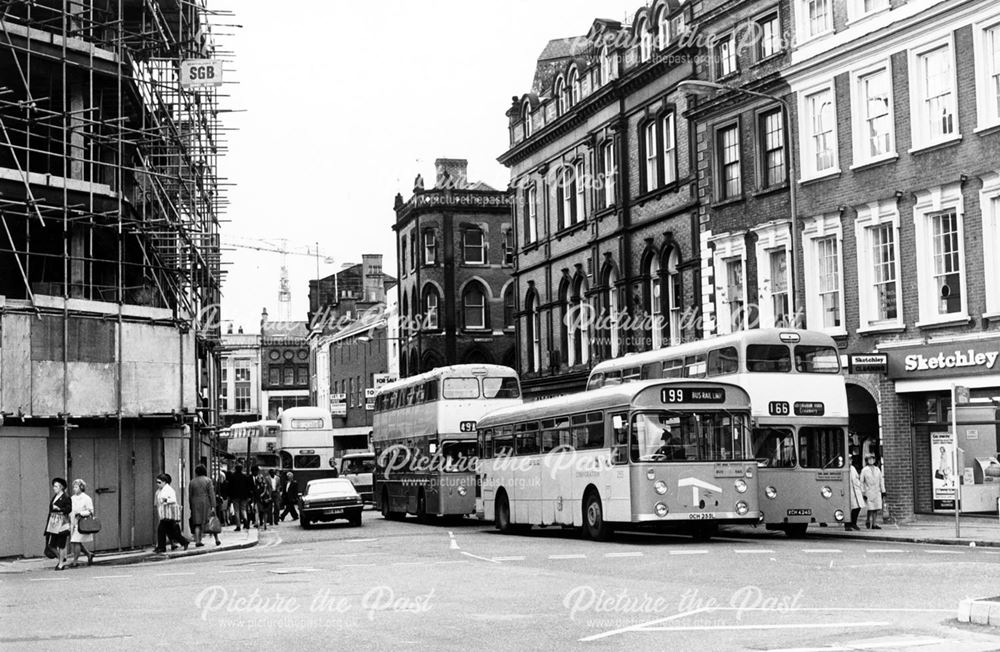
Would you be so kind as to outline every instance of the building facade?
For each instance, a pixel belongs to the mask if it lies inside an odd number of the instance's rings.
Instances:
[[[306,321],[269,321],[266,309],[262,312],[261,329],[261,394],[260,405],[266,419],[276,419],[282,410],[292,407],[312,405],[310,394],[310,351]]]
[[[637,11],[631,25],[596,19],[585,36],[551,41],[539,57],[531,91],[515,99],[508,113],[510,147],[499,159],[510,168],[515,202],[515,304],[520,371],[526,399],[554,396],[583,389],[590,368],[600,360],[699,337],[701,259],[698,244],[699,200],[694,140],[684,116],[690,98],[678,86],[696,73],[685,36],[691,17],[691,7],[661,1]]]
[[[435,187],[425,190],[419,176],[412,197],[404,202],[400,195],[396,196],[394,230],[396,237],[399,271],[398,293],[400,345],[399,375],[406,377],[443,365],[467,363],[515,364],[514,335],[515,296],[512,277],[514,238],[508,192],[496,190],[480,182],[470,183],[467,179],[467,162],[463,159],[437,159]]]
[[[219,350],[220,364],[220,380],[218,401],[219,415],[219,427],[224,428],[240,422],[255,421],[262,419],[261,398],[261,336],[257,334],[244,334],[241,328],[239,333],[233,333],[231,327],[229,332],[222,336]]]
[[[43,553],[39,518],[47,511],[51,477],[85,480],[104,526],[93,542],[97,551],[152,544],[155,534],[154,475],[170,473],[181,494],[194,465],[209,461],[216,414],[219,328],[211,308],[219,305],[221,278],[218,224],[225,195],[217,180],[216,157],[224,142],[216,95],[211,89],[182,87],[176,71],[183,59],[213,59],[215,51],[203,3],[8,3],[0,14],[4,41],[0,48],[0,120],[4,135],[0,144],[0,221],[4,235],[0,252],[0,518],[0,557]],[[150,26],[170,23],[169,35]]]

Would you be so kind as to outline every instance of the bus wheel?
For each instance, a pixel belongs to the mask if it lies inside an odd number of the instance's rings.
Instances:
[[[808,523],[797,523],[793,524],[788,524],[784,526],[784,530],[787,536],[791,538],[801,538],[805,536],[808,527]]]
[[[383,489],[381,499],[381,514],[385,520],[397,520],[400,518],[399,514],[390,510],[390,506],[389,497],[387,489]]]
[[[609,539],[612,533],[611,527],[604,521],[603,514],[603,508],[599,494],[595,491],[590,491],[586,496],[584,502],[583,527],[584,533],[588,538],[598,541],[603,541]]]
[[[514,530],[511,522],[509,502],[505,492],[501,492],[498,496],[495,503],[495,525],[498,531],[504,534],[511,534]]]
[[[424,491],[421,489],[418,494],[416,512],[418,522],[427,523],[429,520],[426,510],[426,499]]]
[[[700,525],[695,531],[694,538],[699,541],[709,541],[714,536],[718,535],[718,524]]]

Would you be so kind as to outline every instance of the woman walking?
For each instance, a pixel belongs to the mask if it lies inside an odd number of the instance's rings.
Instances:
[[[177,502],[175,491],[170,484],[172,479],[169,474],[163,473],[156,476],[157,491],[154,499],[160,521],[157,530],[157,545],[154,551],[160,553],[166,553],[166,542],[169,537],[172,549],[176,547],[175,542],[179,542],[186,551],[190,542],[182,535],[178,522],[180,515],[180,506]]]
[[[849,456],[848,459],[850,470],[850,522],[845,525],[845,530],[852,531],[860,531],[857,522],[864,500],[863,490],[859,474],[852,462],[853,456]]]
[[[866,528],[878,530],[882,528],[877,523],[877,519],[883,506],[883,501],[885,494],[884,476],[881,470],[876,464],[876,456],[869,456],[866,460],[867,464],[859,475],[866,508]]]
[[[67,483],[64,479],[57,477],[52,480],[53,497],[49,509],[48,518],[45,530],[47,548],[53,549],[58,559],[55,570],[60,571],[65,569],[66,555],[66,547],[71,528],[69,515],[72,511],[72,501],[66,494]]]
[[[251,475],[253,486],[253,498],[255,510],[256,528],[266,530],[267,528],[267,516],[271,510],[271,506],[270,502],[271,498],[270,488],[264,475],[258,466],[254,465],[251,469]]]
[[[207,477],[207,470],[202,464],[195,467],[195,476],[189,485],[190,524],[196,547],[203,547],[202,538],[205,532],[205,528],[210,518],[214,513],[216,498],[213,482]],[[218,534],[214,534],[216,545],[221,545]]]
[[[79,529],[79,522],[81,518],[93,515],[94,511],[93,501],[86,491],[87,486],[84,480],[77,479],[73,481],[71,503],[72,503],[71,522],[72,526],[70,540],[73,552],[73,559],[69,567],[77,567],[81,551],[87,556],[87,566],[92,565],[94,554],[86,548],[85,544],[93,542],[93,533],[81,533]]]

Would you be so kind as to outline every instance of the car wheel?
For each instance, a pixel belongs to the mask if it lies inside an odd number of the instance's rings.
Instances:
[[[584,534],[589,538],[596,541],[604,541],[610,538],[613,529],[604,521],[603,512],[603,508],[599,494],[592,490],[585,497],[583,509],[583,526]]]
[[[311,525],[311,520],[304,516],[300,516],[300,521],[301,527],[304,529],[308,529]]]
[[[359,512],[357,515],[350,517],[349,521],[352,526],[358,527],[362,525],[362,514]]]

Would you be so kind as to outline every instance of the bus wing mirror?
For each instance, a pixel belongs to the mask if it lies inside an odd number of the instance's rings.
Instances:
[[[622,428],[624,424],[623,425],[623,420],[620,415],[616,415],[612,417],[612,424],[614,429],[618,430]]]

